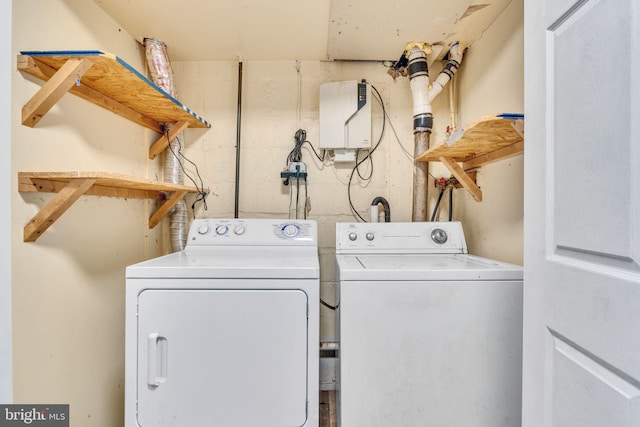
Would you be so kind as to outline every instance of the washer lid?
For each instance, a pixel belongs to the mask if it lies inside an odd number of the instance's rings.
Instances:
[[[375,281],[421,281],[484,280],[523,280],[522,267],[476,256],[463,254],[379,254],[377,255],[336,255],[339,280],[344,281],[354,281],[358,280]]]
[[[189,247],[185,251],[174,253],[127,267],[126,272],[126,278],[220,278],[295,279],[319,279],[319,264],[317,251],[316,247],[279,247],[275,248],[263,247]]]

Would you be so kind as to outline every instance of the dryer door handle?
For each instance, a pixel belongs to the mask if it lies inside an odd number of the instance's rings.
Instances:
[[[154,332],[149,334],[147,338],[147,382],[149,386],[158,387],[167,380],[168,341],[158,333]]]

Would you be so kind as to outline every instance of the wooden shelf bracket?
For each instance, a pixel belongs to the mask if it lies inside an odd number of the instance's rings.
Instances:
[[[57,71],[53,75],[27,103],[22,107],[22,124],[29,127],[34,127],[42,118],[75,84],[79,84],[82,77],[93,65],[91,61],[85,58],[72,58],[65,62],[63,66]]]
[[[56,196],[47,203],[29,222],[24,228],[23,240],[26,242],[34,242],[43,233],[81,196],[95,183],[95,180],[89,179],[81,179],[69,182],[66,186],[59,191]]]
[[[149,228],[154,228],[187,193],[195,193],[199,190],[186,186],[154,181],[110,173],[96,172],[18,172],[18,178],[19,192],[37,192],[58,193],[25,225],[23,238],[24,242],[33,242],[49,228],[68,209],[83,195],[87,195],[160,200],[161,204],[149,219]]]
[[[17,69],[45,81],[44,85],[27,104],[23,110],[23,124],[33,127],[56,102],[67,92],[71,93],[159,133],[163,133],[162,123],[180,123],[187,122],[189,127],[202,128],[210,128],[211,124],[163,90],[116,55],[99,51],[26,51],[17,56]]]
[[[169,141],[171,141],[176,138],[177,135],[189,126],[189,122],[177,122],[170,128],[168,132],[164,134],[150,147],[149,152],[149,159],[153,160],[158,155],[169,145]]]
[[[465,128],[460,138],[454,142],[445,140],[418,156],[416,160],[425,162],[436,161],[443,163],[452,174],[477,202],[482,201],[482,191],[477,185],[475,180],[468,172],[490,163],[520,154],[524,151],[524,116],[517,114],[504,114],[483,117]]]
[[[22,124],[33,128],[55,104],[68,92],[163,135],[150,147],[149,156],[152,160],[164,150],[175,137],[187,127],[210,128],[211,124],[169,94],[120,58],[112,54],[94,50],[78,51],[23,51],[17,58],[17,70],[46,82],[22,108]],[[155,227],[186,194],[199,192],[196,188],[102,172],[18,172],[19,192],[42,192],[57,193],[24,227],[24,242],[33,242],[41,235],[83,195],[149,199],[161,200],[161,204],[149,219],[149,228]]]
[[[460,183],[465,189],[467,189],[474,199],[475,201],[480,202],[482,201],[482,191],[477,185],[474,179],[472,179],[458,163],[446,157],[442,157],[438,159],[447,167],[452,174]]]

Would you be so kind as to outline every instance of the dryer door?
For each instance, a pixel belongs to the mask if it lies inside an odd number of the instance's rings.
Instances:
[[[219,425],[224,426],[301,426],[306,422],[307,380],[307,295],[299,290],[163,290],[154,289],[141,292],[138,298],[137,414],[138,424],[143,427],[164,425],[187,426]]]

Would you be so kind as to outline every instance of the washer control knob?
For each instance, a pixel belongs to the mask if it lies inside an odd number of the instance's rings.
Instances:
[[[288,224],[284,226],[282,230],[285,237],[290,237],[288,238],[295,237],[299,232],[299,228],[294,224]]]
[[[443,244],[448,240],[448,236],[445,230],[438,228],[435,229],[431,231],[431,239],[437,244]]]
[[[357,240],[357,233],[353,232],[350,232],[348,236],[349,240],[353,241]]]
[[[366,233],[366,239],[369,241],[373,241],[375,238],[375,236],[373,232],[370,232]]]
[[[197,230],[197,231],[200,235],[204,235],[208,233],[210,230],[210,228],[208,224],[204,224],[200,226],[199,226]]]
[[[224,224],[221,224],[216,226],[215,231],[217,235],[224,235],[229,231],[229,227],[228,226]]]
[[[237,235],[241,235],[245,233],[246,229],[246,228],[243,224],[239,224],[234,227],[234,233]]]

